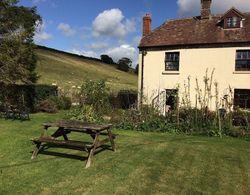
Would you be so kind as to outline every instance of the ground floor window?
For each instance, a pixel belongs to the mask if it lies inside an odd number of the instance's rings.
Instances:
[[[243,108],[250,108],[250,89],[235,89],[234,92],[234,104],[236,107]]]
[[[168,112],[177,108],[177,102],[178,94],[178,90],[176,89],[166,89],[166,112]]]

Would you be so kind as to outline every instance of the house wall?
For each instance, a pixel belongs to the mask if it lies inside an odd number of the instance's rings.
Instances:
[[[190,90],[192,107],[195,105],[196,97],[196,78],[197,78],[201,89],[204,91],[204,86],[203,79],[205,75],[206,69],[208,69],[208,76],[210,77],[212,70],[215,69],[214,76],[213,75],[212,95],[215,95],[214,81],[218,82],[219,96],[221,98],[225,95],[229,94],[229,88],[250,89],[250,72],[235,72],[235,64],[236,50],[243,49],[250,49],[250,47],[241,47],[239,48],[233,47],[231,48],[202,48],[169,50],[155,51],[147,51],[147,53],[144,57],[144,67],[143,94],[144,98],[143,102],[146,104],[151,104],[153,98],[157,96],[160,90],[169,89],[176,89],[179,85],[179,90],[180,102],[182,98],[184,90],[184,83],[187,83],[187,79],[190,75]],[[174,52],[176,51],[180,52],[180,56],[179,71],[175,72],[171,71],[165,72],[165,52]],[[141,78],[142,58],[142,54],[140,54],[139,61],[139,89],[141,89]],[[210,107],[211,109],[215,109],[215,97],[213,97]]]

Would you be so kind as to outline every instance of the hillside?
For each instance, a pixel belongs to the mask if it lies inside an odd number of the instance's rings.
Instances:
[[[105,64],[100,61],[89,58],[80,57],[76,55],[67,54],[67,53],[45,48],[40,47],[36,50],[38,58],[38,62],[37,71],[40,77],[38,81],[39,84],[50,84],[55,83],[59,86],[63,88],[70,88],[73,86],[79,86],[87,79],[95,80],[98,79],[106,79],[108,85],[112,91],[116,91],[124,89],[130,89],[137,90],[137,76],[131,73],[122,72],[111,65]]]

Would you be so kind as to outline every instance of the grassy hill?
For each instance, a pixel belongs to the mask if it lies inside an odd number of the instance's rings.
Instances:
[[[137,77],[135,74],[123,72],[115,68],[114,66],[103,63],[97,60],[80,57],[76,55],[67,54],[67,53],[45,48],[40,47],[36,50],[38,57],[38,63],[37,70],[40,77],[38,81],[39,84],[50,84],[55,83],[59,86],[63,88],[70,88],[75,85],[75,86],[79,86],[87,79],[95,80],[100,79],[106,79],[108,85],[112,91],[117,91],[123,89],[130,89],[137,90]]]

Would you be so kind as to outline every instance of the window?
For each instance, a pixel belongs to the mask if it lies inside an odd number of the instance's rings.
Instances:
[[[240,108],[250,108],[250,89],[235,89],[234,92],[234,105]]]
[[[166,52],[165,55],[165,70],[168,71],[179,71],[179,52]]]
[[[240,22],[238,17],[228,17],[226,20],[227,27],[230,28],[235,28],[240,27]]]
[[[177,108],[177,104],[178,90],[176,89],[166,89],[166,112],[169,112],[176,109]]]
[[[235,70],[238,71],[250,71],[250,50],[239,50],[237,51],[236,52],[236,63]]]

